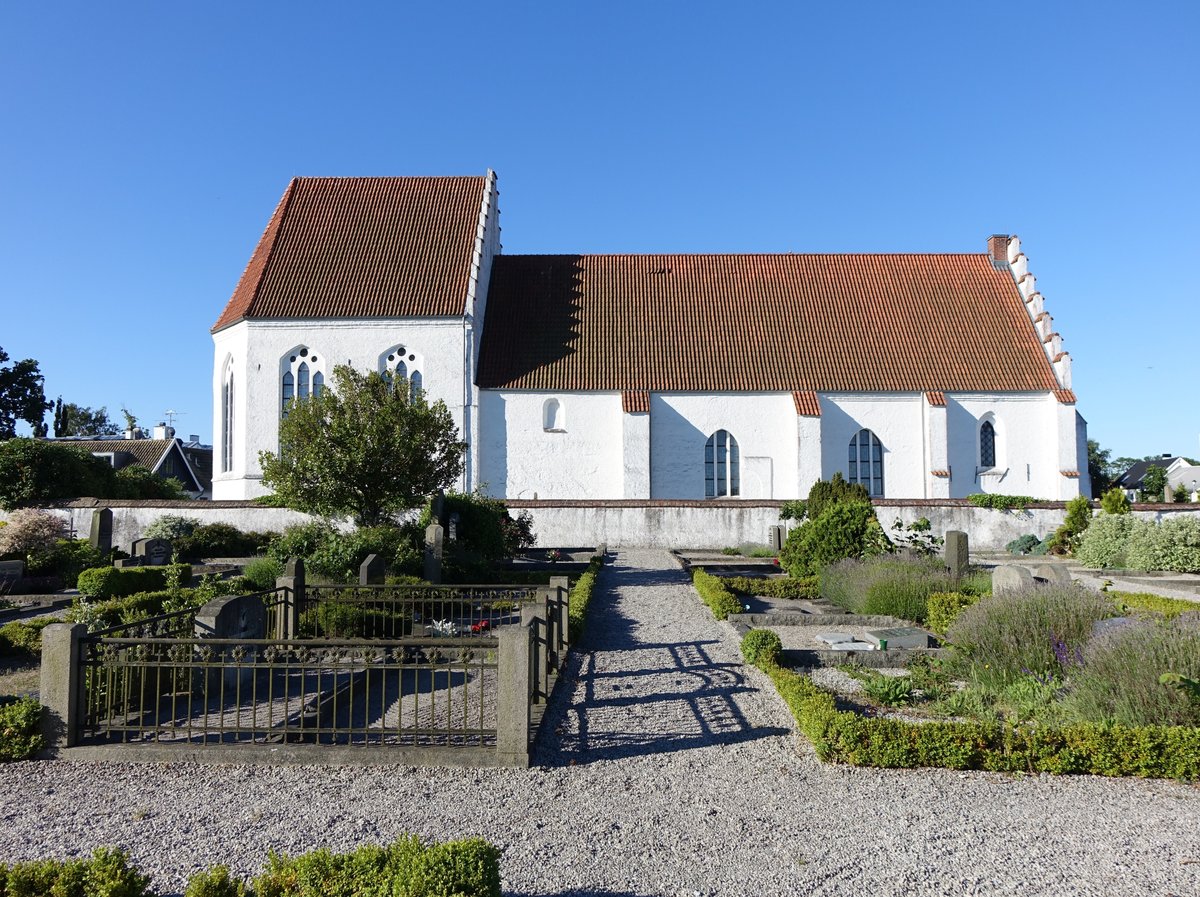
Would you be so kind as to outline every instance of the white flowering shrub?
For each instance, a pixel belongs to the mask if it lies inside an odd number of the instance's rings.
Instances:
[[[1200,520],[1191,516],[1181,516],[1157,525],[1140,521],[1134,527],[1130,537],[1126,560],[1127,566],[1143,570],[1162,570],[1176,572],[1200,572]]]
[[[26,557],[50,554],[56,547],[58,540],[67,538],[66,522],[54,514],[36,509],[22,509],[12,513],[8,520],[8,524],[0,529],[0,555],[18,555]]]
[[[1108,514],[1102,513],[1091,521],[1090,526],[1083,533],[1075,555],[1076,560],[1085,567],[1106,568],[1120,568],[1125,566],[1130,537],[1136,522],[1145,525],[1144,521],[1137,520],[1130,514]]]

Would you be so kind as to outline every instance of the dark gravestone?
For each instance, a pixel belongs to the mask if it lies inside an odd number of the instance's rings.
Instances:
[[[159,538],[141,539],[134,541],[132,548],[133,559],[140,559],[140,566],[163,566],[170,563],[173,551],[171,543],[167,540]]]
[[[359,585],[366,585],[385,584],[386,565],[382,557],[377,554],[370,554],[361,564],[359,570]]]
[[[6,585],[11,586],[20,580],[24,578],[24,568],[25,564],[23,560],[13,560],[9,561],[0,561],[0,585]]]
[[[91,546],[106,557],[111,553],[113,529],[113,514],[110,508],[102,508],[94,511],[91,520],[89,541]]]
[[[969,566],[969,544],[967,532],[952,530],[945,533],[945,563],[955,581],[967,573]]]
[[[194,631],[196,639],[217,639],[260,640],[265,637],[266,613],[262,597],[258,595],[228,596],[211,600],[196,613]],[[193,681],[195,687],[206,689],[210,695],[216,695],[223,686],[227,691],[251,685],[255,678],[254,664],[257,659],[257,650],[254,646],[222,645],[213,647],[222,664],[214,663],[194,670]]]
[[[443,542],[443,529],[437,522],[428,526],[426,530],[424,556],[424,579],[431,583],[441,583],[442,577]]]

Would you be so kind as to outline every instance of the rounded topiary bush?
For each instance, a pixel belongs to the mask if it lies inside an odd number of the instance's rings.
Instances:
[[[1130,538],[1135,524],[1135,518],[1129,514],[1100,514],[1083,534],[1075,555],[1077,561],[1087,567],[1104,568],[1118,568],[1125,567]]]
[[[746,633],[741,642],[741,651],[747,663],[758,666],[769,664],[777,664],[782,654],[782,642],[778,634],[771,630],[765,629],[753,629]]]

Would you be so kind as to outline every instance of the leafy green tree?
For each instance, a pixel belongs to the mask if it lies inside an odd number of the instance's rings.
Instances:
[[[102,436],[117,435],[120,431],[119,426],[108,418],[106,406],[96,409],[71,403],[63,403],[60,395],[54,406],[54,416],[53,431],[55,437],[82,436]]]
[[[259,452],[264,481],[290,508],[327,516],[351,515],[360,527],[388,523],[396,512],[421,506],[427,496],[452,484],[462,472],[464,446],[444,402],[428,403],[420,393],[410,397],[407,383],[401,379],[391,380],[376,372],[363,374],[343,365],[333,370],[331,386],[318,395],[293,401],[280,429],[280,453]]]
[[[1091,482],[1092,497],[1098,497],[1104,494],[1112,485],[1113,479],[1124,470],[1112,473],[1111,449],[1102,449],[1097,441],[1089,439],[1087,443],[1088,459],[1088,470]]]
[[[51,405],[46,401],[44,393],[44,379],[35,360],[27,359],[5,366],[10,356],[0,347],[0,439],[12,439],[15,435],[15,425],[18,420],[25,421],[35,428],[42,426],[45,412]]]
[[[1164,493],[1167,483],[1167,473],[1164,467],[1155,465],[1149,467],[1142,479],[1142,486],[1138,493],[1142,501],[1151,502],[1161,502],[1164,497]]]

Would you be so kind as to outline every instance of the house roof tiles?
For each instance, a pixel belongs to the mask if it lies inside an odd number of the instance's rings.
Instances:
[[[288,186],[223,313],[214,326],[214,332],[245,318],[459,316],[465,312],[477,227],[486,184],[484,177],[354,177],[346,178],[294,178]]]
[[[1060,387],[1009,271],[994,267],[986,253],[975,254],[701,255],[500,255],[494,261],[477,381],[484,388],[682,391],[1051,391]]]

